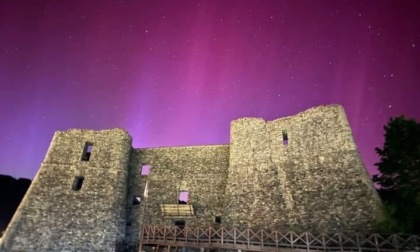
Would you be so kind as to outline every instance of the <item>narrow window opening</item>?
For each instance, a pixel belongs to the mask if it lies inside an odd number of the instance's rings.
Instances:
[[[131,222],[127,222],[126,224],[127,226],[131,226]]]
[[[222,220],[221,216],[216,216],[215,218],[215,222],[219,224],[221,224]]]
[[[283,145],[288,145],[288,136],[287,131],[282,131],[283,143]]]
[[[89,161],[90,159],[93,148],[93,143],[87,142],[86,141],[84,148],[82,155],[82,156],[81,160],[84,161]]]
[[[138,196],[134,196],[133,199],[133,205],[140,205],[141,199],[142,198]]]
[[[179,194],[178,200],[178,204],[187,204],[188,202],[189,192],[187,191],[181,191]]]
[[[78,176],[77,175],[74,179],[72,187],[72,190],[77,191],[79,191],[82,187],[84,179],[84,177]]]
[[[184,228],[186,223],[186,221],[184,220],[175,220],[174,224],[176,224],[174,225],[180,228]]]
[[[148,176],[150,174],[151,166],[149,165],[142,165],[141,170],[141,176]]]

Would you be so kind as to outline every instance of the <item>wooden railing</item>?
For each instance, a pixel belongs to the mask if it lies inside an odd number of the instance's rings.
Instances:
[[[308,251],[420,251],[420,237],[417,235],[400,235],[392,234],[388,235],[378,234],[361,234],[357,233],[315,234],[305,232],[300,234],[293,232],[284,232],[246,229],[242,230],[235,228],[195,228],[171,226],[149,225],[144,225],[142,229],[140,242],[142,246],[147,245],[173,247],[206,248],[232,249],[256,251],[280,251],[286,249],[294,249]]]

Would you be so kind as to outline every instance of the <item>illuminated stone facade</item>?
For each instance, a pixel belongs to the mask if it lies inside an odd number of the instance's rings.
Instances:
[[[122,129],[94,131],[90,130],[73,130],[56,132],[41,168],[7,229],[0,246],[0,251],[113,251],[117,242],[123,241],[134,244],[138,240],[140,223],[169,224],[183,224],[191,226],[230,226],[323,232],[370,230],[381,215],[380,211],[381,203],[362,163],[343,109],[336,105],[315,107],[296,115],[267,122],[257,118],[243,118],[231,122],[231,140],[229,145],[178,147],[135,149],[131,147],[131,137]],[[181,191],[186,202],[194,211],[192,215],[175,216],[163,212],[166,206],[177,206]],[[150,167],[149,175],[141,175],[142,166]],[[147,181],[148,199],[143,197]]]

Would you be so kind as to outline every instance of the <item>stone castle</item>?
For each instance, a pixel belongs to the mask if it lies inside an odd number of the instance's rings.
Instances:
[[[316,107],[292,116],[266,122],[258,118],[245,118],[236,120],[231,123],[230,145],[223,145],[133,149],[131,136],[122,129],[102,130],[98,131],[74,129],[56,132],[40,169],[9,225],[0,244],[0,251],[112,251],[117,241],[137,243],[141,224],[156,224],[198,226],[225,226],[325,232],[370,230],[381,215],[381,203],[359,155],[343,108],[337,105]]]

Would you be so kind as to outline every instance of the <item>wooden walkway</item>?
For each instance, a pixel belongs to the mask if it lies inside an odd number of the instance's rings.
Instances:
[[[299,234],[292,232],[284,232],[261,230],[258,231],[249,229],[241,230],[234,228],[195,228],[171,226],[151,225],[144,225],[142,229],[140,243],[141,243],[140,250],[144,246],[155,246],[159,252],[159,247],[164,247],[167,251],[171,251],[171,248],[180,248],[182,247],[209,250],[207,249],[230,250],[257,251],[363,251],[420,251],[420,237],[417,235],[402,235],[360,234],[356,233],[350,234],[345,233],[329,234],[314,234],[307,232]]]

